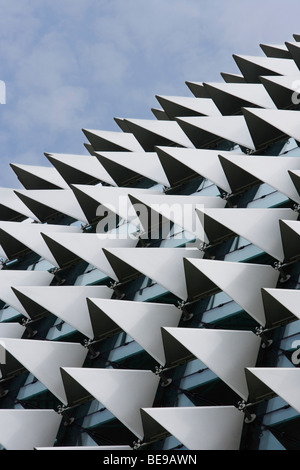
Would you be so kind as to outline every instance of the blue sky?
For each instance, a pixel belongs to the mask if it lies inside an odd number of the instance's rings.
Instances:
[[[37,165],[49,165],[43,152],[87,154],[83,144],[86,140],[81,128],[119,130],[114,117],[155,119],[150,107],[159,107],[155,94],[186,96],[192,96],[184,81],[221,81],[220,72],[238,72],[231,54],[263,55],[258,43],[278,44],[292,40],[292,33],[300,34],[299,15],[300,9],[299,0],[250,0],[127,0],[0,0],[0,79],[5,81],[7,90],[7,103],[0,106],[0,186],[20,187],[9,162]]]

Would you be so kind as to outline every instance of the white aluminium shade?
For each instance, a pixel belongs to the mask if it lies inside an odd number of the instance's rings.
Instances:
[[[0,188],[0,210],[1,218],[3,217],[5,221],[5,218],[7,210],[13,211],[13,214],[16,213],[26,218],[31,218],[34,220],[39,221],[38,217],[28,208],[26,204],[23,203],[20,199],[15,193],[15,189],[9,188]]]
[[[52,167],[36,166],[31,165],[15,164],[9,164],[14,171],[18,177],[20,181],[26,189],[64,189],[69,188],[67,184],[56,169]]]
[[[16,309],[20,313],[28,317],[28,315],[26,311],[13,292],[12,287],[23,286],[44,285],[49,285],[53,279],[54,276],[48,272],[38,271],[4,270],[0,270],[0,299],[4,302]]]
[[[57,213],[65,214],[75,219],[86,223],[87,222],[86,218],[71,189],[60,189],[56,190],[16,190],[15,193],[26,205],[41,221],[45,221],[50,217]]]
[[[68,342],[35,340],[23,339],[1,338],[1,342],[7,352],[21,364],[64,404],[67,404],[66,396],[61,377],[60,371],[60,367],[81,367],[83,364],[88,351],[81,344]],[[9,368],[9,357],[6,364]]]
[[[227,294],[261,325],[265,325],[266,321],[264,311],[261,294],[261,289],[264,288],[276,287],[279,276],[279,272],[268,265],[243,263],[200,259],[185,259],[186,280],[189,300],[216,293],[219,289]]]
[[[94,336],[89,314],[87,304],[87,298],[91,297],[110,298],[113,292],[109,287],[103,286],[51,286],[47,287],[20,287],[13,290],[28,313],[29,316],[33,318],[41,312],[46,311],[51,313],[58,317],[89,338],[93,338]],[[37,308],[34,304],[39,304]]]
[[[110,131],[97,130],[83,129],[84,134],[85,134],[92,146],[94,151],[141,151],[142,147],[134,136],[130,133]]]
[[[280,229],[280,219],[289,219],[294,222],[297,218],[298,214],[291,209],[264,208],[254,209],[250,208],[244,209],[232,209],[228,208],[224,209],[202,208],[201,209],[195,208],[197,213],[210,243],[216,243],[236,234],[241,236],[260,248],[264,251],[280,261],[284,261],[285,258]]]
[[[187,296],[187,292],[184,280],[184,268],[183,259],[186,257],[198,258],[203,258],[203,253],[196,248],[140,248],[132,250],[131,248],[109,248],[104,250],[108,260],[120,281],[129,279],[141,273],[153,280],[181,299],[186,300]]]
[[[213,116],[220,115],[220,112],[216,106],[212,99],[206,98],[183,97],[171,96],[163,96],[157,95],[156,97],[162,107],[170,118],[171,119],[181,116],[191,116],[196,115]]]
[[[208,146],[213,145],[218,141],[224,139],[248,149],[255,150],[255,145],[253,141],[246,122],[244,116],[226,116],[216,117],[195,117],[177,118],[177,122],[192,141],[197,148],[204,148]]]
[[[258,401],[258,400],[271,398],[275,395],[279,396],[284,400],[300,414],[300,397],[299,393],[300,381],[300,369],[295,367],[291,368],[281,368],[277,367],[271,368],[260,367],[258,368],[247,368],[246,373],[251,401]]]
[[[168,181],[159,159],[155,152],[97,152],[96,156],[101,164],[105,167],[107,171],[120,187],[131,182],[141,178],[142,176],[165,186],[169,186]]]
[[[300,221],[296,220],[280,220],[280,226],[283,248],[285,261],[290,261],[298,259],[300,256]]]
[[[17,323],[0,323],[0,337],[3,338],[21,338],[23,334],[25,331],[25,326],[22,325],[16,322]]]
[[[289,170],[300,170],[300,159],[296,157],[255,156],[246,156],[231,154],[231,155],[220,152],[220,160],[229,183],[233,191],[237,190],[248,184],[252,184],[256,181],[258,185],[258,180],[263,181],[281,193],[284,194],[294,201],[300,204],[300,197],[290,177]]]
[[[105,247],[118,247],[122,246],[129,247],[135,247],[138,240],[134,238],[126,238],[110,237],[99,233],[76,233],[72,234],[60,233],[43,235],[45,242],[49,248],[60,267],[61,267],[75,263],[81,258],[113,279],[117,280],[116,276],[105,256],[102,250]]]
[[[113,186],[117,186],[115,182],[108,173],[95,156],[60,154],[49,154],[45,154],[48,159],[60,174],[66,183],[72,184],[77,183],[87,184],[90,182],[101,181]]]
[[[241,397],[247,401],[248,393],[244,370],[245,367],[254,367],[256,363],[261,341],[253,332],[249,331],[222,330],[198,328],[185,328],[163,327],[162,332],[167,364],[178,363],[186,357],[184,352],[176,343],[180,343],[183,347],[202,362]]]
[[[105,369],[76,368],[64,367],[61,372],[69,404],[78,399],[86,391],[101,403],[120,421],[134,434],[141,439],[143,438],[143,429],[140,412],[141,407],[152,407],[160,378],[152,372],[147,370]]]
[[[27,409],[0,409],[0,445],[6,450],[13,450],[17,451],[24,450],[33,450],[37,446],[53,446],[55,441],[58,430],[61,423],[62,417],[53,410]]]
[[[262,295],[264,306],[267,324],[268,327],[276,326],[300,319],[300,290],[296,289],[284,289],[268,288],[270,289],[262,288]]]
[[[0,243],[8,258],[8,259],[12,259],[22,253],[27,248],[38,254],[43,258],[47,259],[53,266],[58,266],[56,261],[43,239],[41,233],[67,233],[67,234],[80,232],[80,228],[73,226],[54,225],[46,224],[21,224],[18,222],[4,222],[0,221]]]
[[[259,83],[259,77],[262,75],[294,75],[300,72],[299,71],[294,61],[291,59],[273,58],[256,56],[240,55],[233,54],[233,57],[237,65],[248,83]]]
[[[90,298],[88,304],[95,338],[112,334],[123,330],[131,337],[161,365],[165,365],[165,357],[161,334],[161,327],[165,326],[176,327],[179,323],[182,313],[179,309],[172,305],[167,304],[130,301],[114,300]]]
[[[172,435],[189,450],[239,450],[244,417],[242,413],[232,406],[216,406],[214,407],[182,407],[172,408],[168,407],[150,408],[145,408],[141,410],[146,439],[165,437],[166,432]]]
[[[227,193],[231,193],[231,189],[228,182],[219,159],[219,151],[202,149],[183,149],[168,147],[158,147],[157,150],[160,161],[172,186],[186,178],[191,177],[195,174],[202,176],[211,181]],[[222,152],[222,154],[227,154],[227,152]]]

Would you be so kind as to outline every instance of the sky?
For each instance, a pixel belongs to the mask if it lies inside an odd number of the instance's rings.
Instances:
[[[109,0],[0,0],[0,79],[6,84],[6,104],[0,104],[0,187],[21,187],[9,163],[50,166],[43,153],[88,154],[83,144],[87,141],[81,128],[120,131],[113,117],[128,118],[155,119],[150,108],[160,108],[155,95],[193,96],[184,81],[206,82],[223,81],[219,72],[239,73],[231,54],[264,55],[258,44],[282,44],[293,39],[293,33],[300,34],[299,14],[300,8],[299,0],[250,0]]]

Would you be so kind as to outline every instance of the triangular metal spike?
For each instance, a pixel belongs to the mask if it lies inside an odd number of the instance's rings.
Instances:
[[[290,59],[273,58],[256,56],[252,56],[238,55],[234,54],[233,57],[237,65],[248,83],[260,83],[259,77],[263,75],[267,76],[272,75],[290,75],[297,74],[298,70],[296,65],[294,61]]]
[[[34,450],[34,446],[53,446],[60,426],[62,417],[53,410],[21,409],[0,409],[0,445],[6,450],[22,451],[25,450]]]
[[[200,298],[217,292],[221,290],[227,294],[251,316],[260,324],[264,326],[266,321],[264,311],[261,295],[261,288],[276,287],[279,276],[279,272],[267,265],[257,264],[237,263],[233,262],[198,259],[185,259],[186,281],[189,300]]]
[[[240,446],[241,436],[243,424],[243,414],[234,407],[230,406],[225,407],[219,406],[211,407],[180,407],[174,408],[166,407],[160,408],[145,408],[141,410],[142,418],[146,441],[161,439],[168,434],[172,435],[188,449],[193,451],[202,450],[238,450]]]
[[[68,226],[44,224],[31,224],[27,223],[22,225],[18,222],[0,222],[0,243],[7,256],[8,259],[13,259],[23,255],[29,250],[33,251],[49,261],[53,265],[57,267],[57,263],[43,239],[40,233],[55,233],[59,232],[72,233],[80,232],[80,228],[73,226]]]
[[[141,176],[158,183],[168,186],[168,181],[156,153],[154,152],[106,152],[96,153],[98,159],[119,186],[128,186],[138,182],[141,178]]]
[[[81,221],[87,223],[85,216],[80,207],[71,189],[59,190],[15,190],[15,193],[21,200],[36,216],[41,222],[48,222],[58,214],[63,214],[69,216],[75,220]]]
[[[103,369],[76,368],[64,367],[61,372],[69,405],[80,399],[83,393],[91,395],[100,402],[120,421],[134,434],[141,440],[143,437],[143,429],[140,412],[141,408],[152,406],[155,396],[160,378],[152,372],[147,370]]]
[[[5,270],[0,270],[0,299],[4,302],[16,309],[19,312],[27,317],[28,315],[26,311],[21,304],[15,295],[11,287],[23,286],[30,286],[34,285],[41,286],[49,285],[53,279],[54,276],[48,272],[38,271]]]
[[[231,155],[220,152],[220,160],[225,173],[233,192],[237,192],[251,186],[258,185],[260,181],[266,183],[295,202],[300,203],[300,196],[295,187],[291,179],[289,170],[300,170],[300,161],[298,157],[290,157],[286,156],[282,157],[256,156],[243,156],[231,154]]]
[[[208,98],[179,97],[177,96],[165,96],[155,95],[158,101],[169,117],[170,119],[174,119],[175,117],[192,116],[216,116],[220,115],[220,112],[212,100]]]
[[[209,146],[214,146],[222,140],[226,140],[252,150],[256,150],[246,122],[243,116],[222,116],[220,117],[201,117],[179,118],[178,117],[177,122],[193,143],[196,148],[206,148]]]
[[[46,156],[51,163],[61,175],[64,180],[69,184],[93,184],[103,182],[116,187],[116,182],[111,177],[95,156],[58,154],[53,154],[45,153]]]
[[[253,140],[257,149],[268,146],[273,142],[284,137],[291,137],[298,141],[300,140],[300,133],[299,129],[300,123],[300,117],[297,111],[289,110],[273,110],[265,109],[243,108],[243,113]]]
[[[83,129],[84,134],[92,145],[94,151],[142,151],[142,148],[135,136],[130,133],[124,132],[107,131]]]
[[[246,83],[246,82],[245,78],[241,75],[240,74],[226,73],[222,72],[221,75],[225,82],[228,83]]]
[[[252,402],[269,399],[277,395],[287,402],[290,406],[300,413],[300,398],[299,394],[300,378],[300,369],[295,367],[291,368],[281,368],[277,367],[271,368],[260,367],[258,368],[248,368],[245,370],[249,389],[249,398]]]
[[[170,182],[171,186],[174,186],[185,180],[191,178],[197,174],[211,181],[227,193],[231,193],[231,190],[219,159],[220,152],[215,150],[193,149],[183,149],[163,147],[157,147],[157,152],[158,156]],[[228,152],[222,152],[225,156]],[[232,155],[229,151],[228,155]]]
[[[93,328],[91,323],[87,305],[87,297],[111,298],[113,292],[109,287],[103,286],[51,286],[49,287],[22,287],[14,288],[14,292],[31,318],[37,317],[46,311],[53,314],[90,339],[94,338]]]
[[[280,220],[280,228],[285,261],[293,261],[299,258],[300,256],[300,221],[294,220]]]
[[[156,145],[177,145],[182,147],[193,148],[194,146],[187,136],[176,122],[172,121],[161,121],[137,119],[126,119],[126,123],[141,145],[144,150],[148,152],[153,152]]]
[[[86,217],[90,223],[97,221],[102,220],[101,227],[105,227],[105,219],[111,221],[115,220],[115,227],[119,222],[117,215],[122,219],[132,222],[137,219],[135,213],[132,209],[130,201],[128,197],[128,193],[137,194],[161,194],[161,191],[142,189],[144,188],[113,188],[105,186],[71,185],[71,187]],[[100,223],[97,227],[98,234],[100,232]]]
[[[198,328],[178,328],[163,327],[162,332],[167,365],[178,364],[186,358],[185,353],[178,348],[176,342],[180,343],[187,351],[190,351],[193,357],[198,359],[202,362],[241,397],[246,400],[248,395],[248,391],[244,371],[244,367],[254,367],[256,363],[259,349],[261,345],[261,339],[250,331],[221,330]]]
[[[8,357],[5,365],[7,373],[13,373],[20,368],[20,364],[31,373],[50,391],[64,404],[68,404],[60,372],[60,367],[82,367],[88,350],[80,344],[67,342],[20,339],[5,338],[0,341],[7,353],[6,356],[11,356],[15,361],[12,363]]]
[[[9,188],[0,188],[0,220],[8,221],[23,220],[26,218],[30,218],[36,221],[39,221],[38,217],[28,208],[26,204],[23,203],[20,199],[15,193],[15,189]]]
[[[147,276],[184,301],[187,297],[187,292],[184,280],[184,270],[183,259],[186,257],[198,258],[203,258],[203,253],[196,248],[139,248],[134,250],[127,248],[116,248],[112,249],[108,248],[103,250],[107,258],[120,281],[126,281],[138,276],[141,273]]]
[[[209,96],[205,88],[201,82],[194,82],[186,81],[185,83],[194,96],[198,98],[209,98]]]
[[[291,59],[293,58],[286,45],[260,44],[261,49],[262,49],[266,56],[272,58]]]
[[[299,104],[299,96],[300,80],[299,75],[287,76],[261,76],[260,81],[263,85],[270,96],[276,105],[278,109],[297,109],[297,105]]]
[[[17,164],[10,164],[11,167],[16,174],[19,180],[26,189],[66,189],[68,185],[55,168],[49,167],[27,165]]]
[[[203,84],[207,89],[208,93],[211,97],[222,114],[225,115],[241,114],[241,107],[252,107],[275,108],[275,104],[274,103],[265,89],[262,84],[246,84],[208,83]]]
[[[205,241],[206,239],[202,226],[199,220],[195,215],[195,209],[198,207],[225,207],[226,201],[218,197],[200,196],[165,195],[129,194],[129,198],[140,220],[144,231],[150,234],[149,238],[155,235],[160,223],[160,214],[162,217],[162,223],[166,223],[170,228],[170,222],[181,227],[186,231],[194,235],[201,241]]]
[[[89,298],[87,299],[93,330],[94,337],[105,337],[114,334],[119,331],[124,331],[131,337],[161,365],[165,365],[165,357],[161,334],[161,327],[166,326],[178,326],[182,313],[179,309],[172,305],[157,303],[152,303],[131,301],[113,300]]]
[[[300,319],[300,310],[299,306],[300,296],[300,290],[288,289],[270,289],[262,288],[262,295],[266,319],[266,325],[268,328],[275,327]]]
[[[126,238],[110,237],[103,234],[84,233],[80,234],[68,234],[58,233],[60,234],[42,235],[46,243],[60,267],[64,267],[73,263],[77,263],[78,259],[82,259],[93,266],[97,268],[108,276],[115,280],[118,280],[116,276],[105,256],[101,249],[104,247],[117,247],[122,246],[131,247],[135,247],[138,241],[138,239],[128,237]]]
[[[298,68],[300,69],[300,49],[299,44],[290,42],[285,42],[286,46],[292,58],[295,62]]]
[[[285,257],[283,249],[279,223],[281,219],[288,219],[292,221],[297,219],[298,214],[291,209],[272,208],[266,209],[262,208],[256,209],[252,208],[240,209],[214,209],[206,208],[200,209],[196,208],[196,212],[199,216],[200,221],[203,225],[202,230],[204,230],[211,245],[223,241],[237,235],[241,236],[260,248],[278,260],[283,262]]]

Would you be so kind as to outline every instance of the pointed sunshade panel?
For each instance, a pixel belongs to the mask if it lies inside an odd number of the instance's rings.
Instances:
[[[260,44],[260,46],[263,51],[267,57],[279,58],[286,59],[292,59],[292,57],[288,49],[287,49],[286,45],[268,44]]]
[[[171,222],[188,232],[194,235],[202,241],[205,241],[205,235],[201,224],[195,213],[196,207],[218,207],[224,208],[226,204],[225,200],[218,197],[198,196],[164,195],[158,195],[138,194],[130,193],[129,197],[134,209],[137,213],[143,228],[146,234],[150,234],[149,238],[155,237],[159,226],[163,223],[167,223],[167,234],[171,229]],[[161,222],[159,216],[163,216]],[[149,222],[150,215],[150,224]]]
[[[115,182],[99,162],[95,156],[60,154],[54,154],[44,153],[52,165],[53,165],[67,184],[94,184],[98,182],[103,182],[113,186],[117,186]]]
[[[300,256],[300,221],[292,220],[280,220],[280,226],[283,248],[285,261],[292,261],[298,259]]]
[[[39,222],[39,219],[20,199],[15,193],[15,189],[9,188],[0,188],[0,220],[8,221],[12,221],[27,218],[31,218],[34,220]]]
[[[297,219],[298,214],[291,209],[274,209],[270,208],[266,209],[262,208],[256,209],[252,208],[242,209],[215,209],[205,208],[201,209],[195,208],[210,243],[217,243],[233,237],[236,234],[243,237],[269,254],[279,261],[284,261],[285,256],[283,251],[280,230],[280,219],[289,219],[293,221]]]
[[[69,216],[75,220],[78,220],[86,223],[87,221],[83,212],[71,189],[62,189],[56,190],[16,190],[15,193],[22,201],[36,216],[41,222],[47,222],[57,214],[63,214]]]
[[[292,171],[290,169],[288,172],[299,195],[300,195],[300,169]]]
[[[280,368],[276,367],[272,368],[267,368],[261,367],[259,368],[248,368],[245,370],[249,391],[249,400],[253,402],[270,399],[277,395],[287,402],[290,406],[300,413],[300,396],[299,392],[300,382],[300,368]]]
[[[64,189],[69,188],[65,180],[64,180],[56,169],[51,167],[37,166],[17,164],[10,164],[11,167],[24,187],[27,189]]]
[[[300,319],[300,290],[288,289],[283,289],[269,288],[271,289],[262,288],[262,295],[266,319],[266,325],[268,328],[280,326],[286,323]]]
[[[241,114],[241,108],[244,107],[276,108],[274,103],[265,89],[262,84],[248,84],[206,83],[204,84],[209,94],[223,115]]]
[[[223,291],[228,295],[261,325],[265,325],[266,320],[261,295],[261,288],[272,288],[276,287],[280,273],[268,265],[239,263],[223,261],[195,259],[185,259],[185,267],[188,299],[191,300],[214,294],[219,291]]]
[[[220,152],[220,160],[225,173],[233,192],[237,192],[252,186],[259,184],[259,181],[266,183],[295,202],[300,203],[300,196],[291,179],[289,170],[300,170],[300,159],[296,157],[251,156],[231,155]]]
[[[245,148],[252,150],[256,149],[244,117],[242,116],[224,116],[214,117],[197,117],[177,118],[178,123],[193,143],[196,148],[206,148],[210,146],[213,146],[222,140],[226,140],[239,145]]]
[[[133,183],[136,183],[143,177],[168,187],[169,185],[168,181],[161,164],[156,153],[154,152],[99,152],[95,155],[99,161],[119,186],[132,186]]]
[[[72,263],[76,263],[81,259],[97,268],[108,276],[117,281],[117,278],[106,258],[102,250],[103,247],[117,247],[122,246],[131,247],[135,247],[138,240],[134,238],[116,238],[118,237],[112,238],[103,234],[83,233],[67,234],[61,233],[51,234],[52,235],[44,234],[42,235],[46,243],[60,267],[71,265]]]
[[[134,151],[140,151],[143,149],[135,137],[135,136],[130,133],[110,131],[95,130],[83,129],[84,134],[88,139],[91,144],[94,151]]]
[[[248,83],[260,83],[259,77],[263,75],[267,76],[272,75],[292,75],[298,73],[298,69],[295,63],[292,59],[287,59],[252,56],[238,55],[234,54],[233,57],[237,65]]]
[[[0,445],[6,450],[33,450],[37,446],[53,446],[63,417],[53,410],[17,409],[0,409]]]
[[[293,108],[297,102],[293,103],[294,100],[299,98],[299,75],[295,75],[283,76],[261,76],[260,79],[261,82],[272,99],[276,105],[277,108],[280,109]]]
[[[179,323],[182,313],[179,309],[172,305],[167,304],[117,300],[113,300],[89,298],[87,300],[93,329],[95,338],[100,337],[106,337],[122,330],[126,332],[131,337],[161,365],[165,365],[165,357],[161,334],[161,327],[165,326],[176,327]]]
[[[173,96],[161,96],[157,95],[156,98],[171,120],[177,117],[186,116],[207,116],[220,115],[220,112],[213,101],[212,99],[206,98],[181,97]]]
[[[239,450],[244,418],[242,413],[232,406],[224,407],[220,406],[214,407],[184,407],[172,408],[168,407],[152,408],[145,408],[141,410],[143,424],[145,435],[145,440],[157,440],[166,436],[166,434],[171,434],[189,450]]]
[[[38,271],[0,270],[0,298],[1,300],[17,310],[20,313],[28,317],[28,315],[26,311],[13,292],[12,287],[23,286],[42,285],[49,285],[53,279],[54,275],[47,272]]]
[[[185,360],[188,352],[201,361],[232,389],[246,401],[248,393],[244,370],[245,367],[254,367],[256,363],[261,341],[253,332],[249,331],[222,330],[195,328],[177,328],[163,327],[162,333],[167,365],[177,364]]]
[[[257,149],[271,144],[275,140],[286,137],[291,137],[298,141],[300,140],[300,133],[299,129],[300,125],[300,117],[297,111],[291,110],[278,110],[246,108],[243,108],[243,113],[253,140]]]
[[[127,188],[100,186],[72,185],[72,189],[79,203],[89,222],[92,223],[96,220],[101,218],[101,222],[97,227],[98,232],[100,232],[100,225],[104,231],[105,226],[108,222],[115,227],[118,223],[118,216],[122,219],[129,221],[136,220],[137,218],[135,213],[128,198],[129,192],[133,194],[161,194],[161,191],[150,190],[139,188]]]
[[[6,351],[6,362],[4,366],[6,374],[13,374],[20,369],[20,364],[31,373],[55,396],[64,404],[68,404],[60,372],[60,367],[82,367],[88,351],[80,344],[67,342],[21,339],[1,338],[1,343]]]
[[[290,42],[287,42],[285,43],[289,53],[299,69],[300,69],[300,49],[299,44]]]
[[[175,121],[161,121],[137,119],[127,119],[124,121],[146,152],[153,152],[156,145],[178,145],[182,147],[193,148],[194,146],[188,137],[181,128]]]
[[[41,316],[45,311],[53,314],[58,317],[89,338],[94,337],[86,300],[89,297],[110,298],[113,292],[109,287],[103,286],[52,286],[48,287],[24,287],[14,288],[14,292],[32,319]]]
[[[186,81],[185,83],[194,96],[198,98],[209,98],[209,96],[206,89],[205,88],[203,83],[201,82],[194,82]]]
[[[129,248],[116,248],[112,249],[108,248],[103,250],[107,258],[120,281],[132,279],[141,273],[153,280],[181,299],[186,300],[187,296],[187,292],[184,280],[184,266],[183,261],[185,257],[199,258],[203,258],[203,253],[196,248],[139,248],[133,250]]]
[[[162,147],[157,147],[157,153],[163,167],[172,187],[178,184],[199,175],[211,181],[227,193],[231,193],[231,189],[224,172],[219,159],[219,151],[199,149],[185,149]],[[222,154],[227,154],[227,152],[222,152]]]
[[[143,437],[143,429],[140,412],[140,408],[151,407],[153,404],[160,378],[151,371],[143,370],[135,370],[75,368],[65,367],[61,369],[61,373],[65,388],[67,398],[70,405],[75,402],[81,399],[87,399],[88,395],[92,396],[101,403],[120,421],[134,434],[141,440]]]
[[[48,260],[54,266],[58,267],[57,263],[51,252],[43,240],[41,233],[55,233],[59,232],[72,233],[80,233],[80,227],[59,225],[41,224],[21,224],[18,222],[0,222],[0,243],[8,258],[9,259],[13,259],[19,256],[21,256],[29,250],[30,250],[38,254],[43,258]]]

